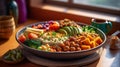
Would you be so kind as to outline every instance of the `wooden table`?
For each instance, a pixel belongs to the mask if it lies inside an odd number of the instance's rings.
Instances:
[[[100,59],[99,59],[93,63],[88,65],[82,67],[120,67],[120,49],[116,50],[109,50],[109,48],[110,47],[106,46],[103,51],[101,56]],[[13,49],[19,46],[18,45],[18,44],[16,40],[15,39],[15,35],[18,30],[24,26],[30,24],[34,22],[37,22],[37,20],[26,20],[28,21],[22,24],[19,24],[19,25],[16,29],[14,33],[12,35],[8,40],[2,40],[1,38],[0,43],[0,56],[1,58],[3,54],[4,55],[9,49]],[[44,66],[37,65],[32,63],[26,59],[25,58],[23,62],[22,60],[22,62],[18,64],[12,65],[7,64],[1,61],[0,62],[0,67],[42,67]],[[109,45],[108,43],[107,45]]]

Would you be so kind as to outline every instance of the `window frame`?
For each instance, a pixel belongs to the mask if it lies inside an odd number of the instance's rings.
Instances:
[[[118,15],[120,15],[120,10],[109,9],[107,8],[94,6],[90,5],[78,4],[73,3],[73,0],[68,0],[67,4],[66,2],[55,1],[51,0],[43,0],[43,3],[48,4],[56,5],[69,7],[70,8],[75,8],[88,10],[100,12],[111,14]]]

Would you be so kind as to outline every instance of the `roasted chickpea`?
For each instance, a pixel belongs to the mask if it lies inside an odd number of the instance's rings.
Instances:
[[[79,44],[76,43],[74,46],[75,47],[79,47]]]
[[[44,45],[39,48],[42,50],[47,51],[47,47]]]
[[[70,46],[73,47],[75,46],[75,42],[70,42]]]
[[[56,46],[49,46],[53,49],[56,49]]]
[[[75,51],[77,49],[74,47],[70,47],[71,52],[72,51]]]
[[[54,48],[53,50],[51,47],[50,52],[54,52]]]
[[[77,39],[74,37],[70,37],[70,39],[69,37],[70,41],[75,41]]]
[[[76,43],[79,43],[80,41],[80,39],[75,40]]]
[[[53,52],[56,52],[56,49],[53,49]]]
[[[79,41],[79,45],[82,45],[84,43],[81,41]]]
[[[69,51],[70,50],[69,46],[66,46],[62,49],[65,51]]]
[[[77,47],[76,50],[79,51],[82,49],[79,47]]]
[[[65,44],[64,43],[57,45],[62,48],[66,47],[65,46]]]
[[[50,46],[49,44],[45,44],[45,45],[48,49]]]
[[[69,41],[65,41],[64,43],[66,46],[70,46],[70,42]]]
[[[62,48],[60,47],[56,47],[57,52],[58,51],[62,51]]]

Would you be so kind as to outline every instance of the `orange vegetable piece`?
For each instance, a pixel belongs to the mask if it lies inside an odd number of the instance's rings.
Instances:
[[[95,41],[91,41],[91,45],[90,43],[91,48],[93,48],[97,46]]]
[[[84,36],[79,36],[79,39],[83,40],[87,37]]]
[[[88,45],[92,44],[90,43],[90,39],[88,38],[87,38],[81,42],[83,42],[83,44]]]
[[[95,42],[99,44],[100,44],[104,41],[99,37],[97,37],[96,39],[95,37]]]
[[[84,50],[92,48],[88,45],[81,45],[81,49]]]
[[[91,36],[91,35],[87,34],[87,36],[90,40],[91,41],[95,39]]]

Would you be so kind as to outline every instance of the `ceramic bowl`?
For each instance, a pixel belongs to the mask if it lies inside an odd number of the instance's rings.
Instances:
[[[16,34],[16,39],[17,41],[21,46],[23,50],[24,52],[24,50],[31,53],[36,55],[37,56],[45,58],[54,59],[75,59],[84,57],[90,55],[94,53],[98,50],[105,44],[106,40],[106,36],[100,29],[93,27],[96,31],[101,37],[103,40],[103,42],[98,46],[94,48],[86,50],[79,51],[65,52],[48,52],[35,49],[29,47],[22,43],[18,40],[19,35],[23,33],[25,31],[26,27],[27,27],[37,24],[41,23],[41,24],[45,22],[40,22],[26,26],[19,30]],[[84,26],[87,25],[79,22],[75,22],[81,26]]]

